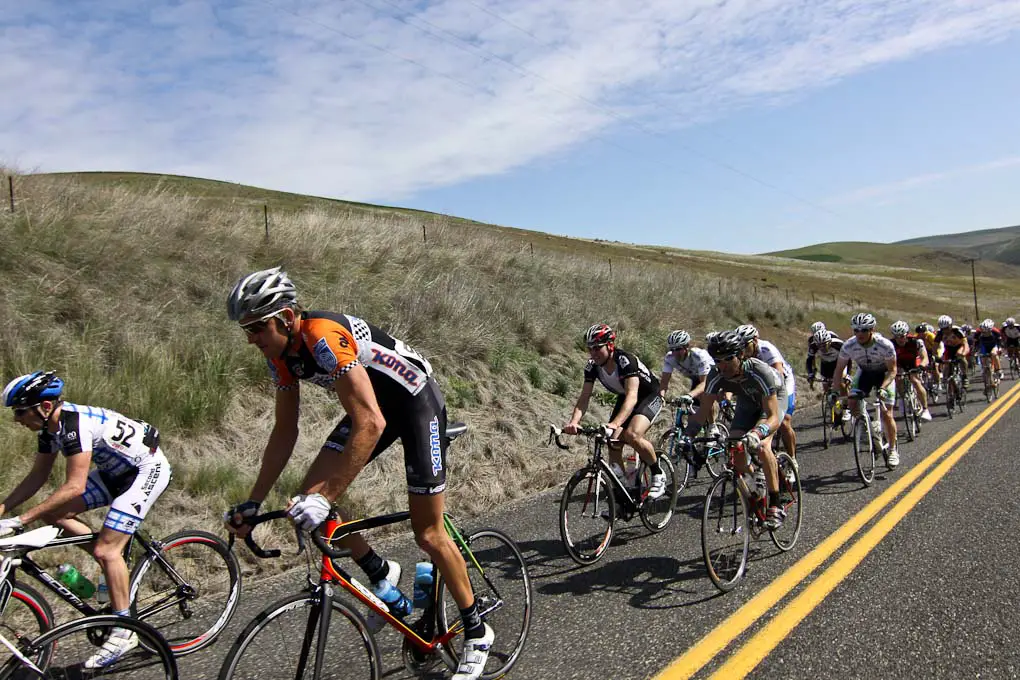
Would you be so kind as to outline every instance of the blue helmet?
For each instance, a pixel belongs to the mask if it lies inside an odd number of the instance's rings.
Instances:
[[[4,407],[17,408],[37,405],[43,401],[60,399],[63,387],[63,381],[52,372],[35,371],[36,372],[18,377],[7,384],[3,391],[2,396]]]

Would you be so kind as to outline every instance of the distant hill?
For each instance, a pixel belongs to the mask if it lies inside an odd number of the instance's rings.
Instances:
[[[891,245],[918,246],[941,249],[971,257],[1002,262],[1020,266],[1020,225],[1007,227],[941,235],[904,240]]]
[[[921,242],[929,239],[919,239],[890,244],[863,242],[833,242],[818,244],[801,248],[767,253],[769,255],[807,261],[839,263],[853,265],[877,265],[891,267],[903,267],[959,275],[970,271],[969,261],[972,257],[985,260],[981,265],[982,274],[989,276],[1017,276],[1020,272],[1015,265],[1020,265],[1020,227],[1017,227],[1017,260],[1003,260],[1001,251],[998,257],[987,257],[973,249],[936,246]],[[949,239],[960,235],[930,238],[935,239],[944,238]]]

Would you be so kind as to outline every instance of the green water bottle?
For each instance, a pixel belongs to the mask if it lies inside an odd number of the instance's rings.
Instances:
[[[71,564],[65,563],[58,567],[57,573],[60,581],[73,593],[82,599],[87,599],[92,597],[96,589],[93,583],[85,577]]]

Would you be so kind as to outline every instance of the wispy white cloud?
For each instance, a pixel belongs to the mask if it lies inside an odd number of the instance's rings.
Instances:
[[[88,3],[36,0],[4,7],[0,31],[0,157],[43,169],[130,169],[195,174],[305,192],[362,199],[387,198],[505,171],[585,141],[614,124],[660,129],[711,119],[734,109],[819,87],[872,67],[950,46],[996,40],[1020,29],[1020,3],[1010,0],[812,0],[622,0],[537,2],[521,0],[241,0],[231,4],[194,0],[98,0]]]
[[[846,205],[864,202],[871,202],[882,206],[896,196],[927,185],[971,175],[1007,168],[1020,166],[1020,156],[1010,156],[991,161],[960,167],[945,171],[921,174],[889,182],[864,187],[832,197],[824,203],[831,205]]]

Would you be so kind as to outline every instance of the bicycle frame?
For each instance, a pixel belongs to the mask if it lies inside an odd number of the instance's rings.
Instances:
[[[25,553],[21,558],[20,569],[85,616],[94,616],[103,613],[103,609],[97,609],[80,598]],[[160,552],[161,543],[146,536],[140,531],[134,534],[132,540],[127,543],[124,550],[125,562],[128,560],[132,543],[137,542],[147,554],[154,556],[160,566],[179,583],[185,581],[169,563],[164,560]],[[83,535],[62,537],[55,539],[46,545],[33,551],[65,546],[81,546],[93,541],[99,536],[98,532]],[[136,613],[135,618],[142,619],[179,604],[176,592]]]
[[[14,569],[21,564],[21,557],[4,557],[0,563],[0,618],[2,618],[14,589]],[[0,634],[0,645],[2,645],[27,668],[42,677],[44,671],[23,654],[19,647]]]

